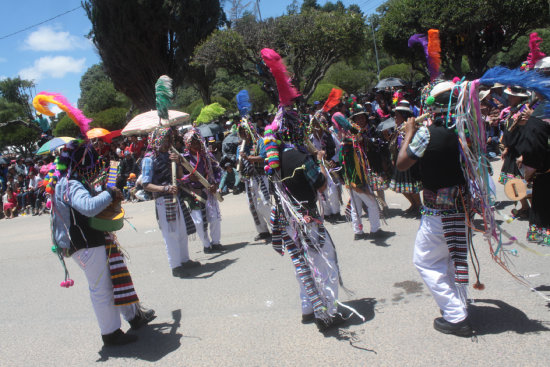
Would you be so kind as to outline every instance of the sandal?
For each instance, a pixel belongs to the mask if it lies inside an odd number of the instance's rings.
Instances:
[[[516,218],[527,219],[529,215],[529,209],[512,209],[511,213],[515,219]]]

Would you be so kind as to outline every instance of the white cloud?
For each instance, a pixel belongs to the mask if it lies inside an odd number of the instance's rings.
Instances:
[[[34,65],[31,67],[20,70],[18,75],[23,79],[37,81],[45,77],[58,78],[63,78],[68,73],[80,73],[84,71],[85,63],[86,59],[84,58],[76,59],[72,57],[64,56],[54,56],[56,57],[47,56],[35,60]]]
[[[76,49],[76,48],[80,49],[89,47],[89,43],[87,39],[83,37],[79,37],[72,35],[68,32],[62,31],[50,26],[43,26],[30,34],[24,43],[24,49],[27,49],[35,51],[60,51]]]
[[[1,57],[0,58],[0,63],[7,62],[7,58]]]

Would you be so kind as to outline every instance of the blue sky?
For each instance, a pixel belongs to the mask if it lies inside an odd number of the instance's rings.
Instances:
[[[91,30],[91,25],[83,9],[79,7],[81,0],[7,0],[0,15],[0,78],[21,76],[22,78],[35,81],[37,93],[43,91],[61,93],[76,106],[80,93],[79,85],[81,77],[88,68],[101,61],[92,43],[84,37]],[[270,1],[262,0],[260,4],[260,10],[263,18],[278,16],[284,13],[291,0]],[[343,1],[344,5],[357,4],[367,14],[372,13],[383,0],[358,0],[356,1]],[[43,22],[45,23],[26,30],[24,29]],[[325,0],[318,0],[318,4],[325,4]],[[229,3],[225,2],[226,8],[229,8]]]

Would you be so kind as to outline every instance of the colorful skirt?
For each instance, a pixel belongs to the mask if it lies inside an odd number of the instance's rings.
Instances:
[[[400,171],[396,168],[394,172],[393,178],[391,180],[389,187],[391,190],[397,193],[408,194],[419,193],[422,189],[422,184],[419,178],[414,169],[417,165],[416,165],[405,171]]]

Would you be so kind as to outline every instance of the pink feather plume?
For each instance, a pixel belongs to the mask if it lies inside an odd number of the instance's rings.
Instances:
[[[265,63],[269,68],[275,79],[277,86],[279,97],[280,105],[285,106],[291,105],[293,100],[300,95],[300,94],[296,88],[292,86],[287,70],[280,55],[272,49],[266,48],[261,50],[261,55]]]
[[[45,96],[45,98],[41,98],[37,101],[46,108],[48,103],[52,103],[57,105],[61,109],[78,125],[83,135],[86,136],[86,133],[89,129],[89,125],[92,120],[86,117],[83,112],[76,108],[72,106],[68,100],[62,95],[57,93],[40,92],[37,97],[41,96]]]
[[[533,69],[536,63],[540,60],[546,56],[540,49],[540,45],[543,41],[536,32],[530,34],[529,44],[530,52],[527,58],[527,60],[530,69]]]

